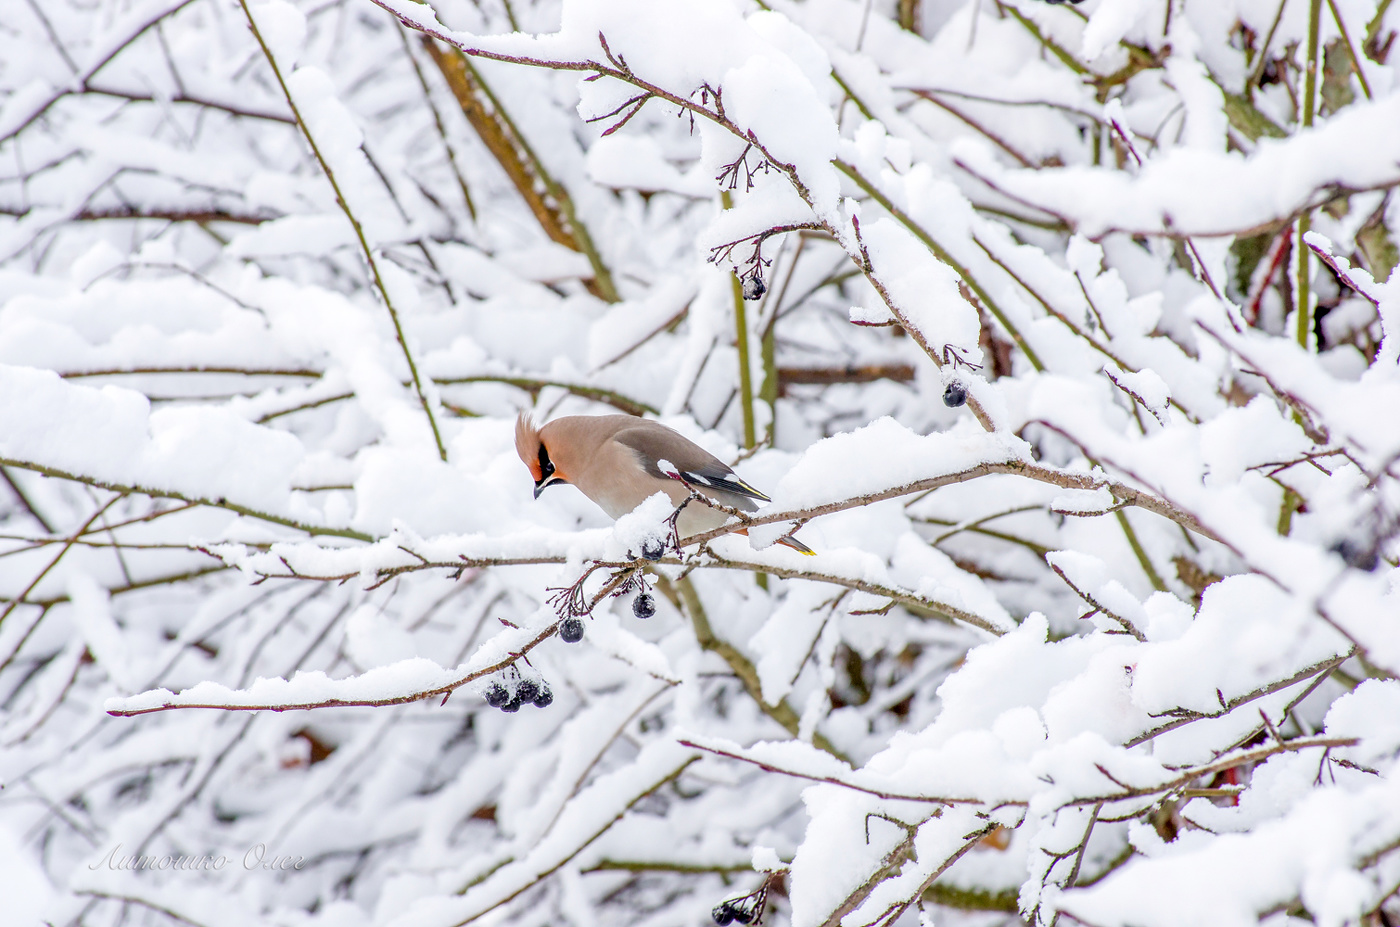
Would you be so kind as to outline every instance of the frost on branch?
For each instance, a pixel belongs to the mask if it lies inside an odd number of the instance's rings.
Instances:
[[[1394,924],[1400,916],[1400,185],[1400,8],[1370,0],[1311,2],[855,0],[441,0],[68,2],[12,4],[0,33],[0,865],[6,924],[498,924],[1033,925]],[[660,494],[614,524],[566,482],[536,500],[513,443],[520,411],[537,418],[617,412],[655,417],[718,457],[773,501],[746,512],[692,494],[719,526],[682,538],[674,504]]]

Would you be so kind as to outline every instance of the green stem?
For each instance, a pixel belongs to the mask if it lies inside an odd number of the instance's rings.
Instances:
[[[1154,567],[1148,555],[1137,536],[1134,529],[1123,510],[1119,509],[1114,513],[1134,554],[1152,586],[1158,591],[1167,592],[1168,588]]]
[[[73,546],[104,513],[123,496],[117,495],[99,507],[85,523],[72,535],[67,539],[59,552],[31,581],[26,588],[15,597],[0,614],[0,625],[14,611],[39,584],[43,579],[62,559]]]
[[[1283,486],[1284,494],[1277,526],[1277,533],[1281,536],[1288,536],[1291,531],[1291,524],[1293,515],[1297,511],[1302,500],[1300,496],[1289,487]]]
[[[350,208],[334,173],[322,154],[316,141],[306,124],[286,83],[276,60],[263,38],[246,0],[239,0],[252,32],[271,68],[297,123],[308,143],[316,160],[332,186],[337,202],[351,224],[371,272],[374,284],[384,302],[394,327],[396,337],[406,361],[417,396],[429,423],[440,458],[447,461],[447,451],[396,310],[380,272],[376,259],[361,224]]]
[[[533,168],[565,219],[576,243],[590,263],[598,296],[606,302],[616,303],[621,301],[609,269],[603,261],[586,227],[577,216],[572,199],[567,190],[553,178],[508,112],[468,58],[465,63],[496,112],[518,142],[523,153],[530,161]]]
[[[1036,290],[1034,289],[980,239],[974,236],[972,240],[987,256],[995,264],[1044,308],[1046,312],[1066,326],[1070,331],[1125,370],[1137,372],[1136,368],[1119,359],[1110,349],[1102,345],[1082,330],[1063,313],[1056,308]]]
[[[505,12],[509,23],[513,32],[519,32],[520,28],[512,7],[511,0],[502,0]]]
[[[963,532],[972,532],[1023,546],[1042,558],[1052,549],[1014,535],[985,527],[987,522],[1005,517],[1030,511],[1042,511],[1046,507],[1035,504],[1021,506],[990,514],[969,522],[956,522],[928,517],[910,519],[924,524],[944,526],[950,529],[934,538],[929,544],[935,547],[952,537]]]
[[[1312,345],[1313,314],[1312,297],[1310,286],[1310,253],[1304,242],[1304,237],[1310,230],[1310,214],[1306,210],[1298,217],[1294,246],[1297,256],[1296,301],[1296,340],[1307,351]]]
[[[455,150],[449,141],[446,128],[441,113],[433,100],[430,87],[419,63],[413,53],[406,28],[400,23],[396,23],[403,42],[405,53],[414,71],[424,95],[425,101],[432,115],[436,129],[443,143],[449,165],[456,179],[466,207],[473,222],[477,221],[476,209],[466,180],[457,161]]]
[[[1313,295],[1311,289],[1311,255],[1304,239],[1310,228],[1310,211],[1305,209],[1299,215],[1292,245],[1296,256],[1296,280],[1294,289],[1296,302],[1296,321],[1295,336],[1298,344],[1309,352],[1313,347]],[[1316,111],[1319,38],[1322,0],[1311,0],[1309,10],[1309,25],[1300,126],[1304,129],[1312,127]],[[1302,500],[1286,486],[1277,525],[1278,534],[1286,536],[1291,530],[1292,517]],[[1295,409],[1293,419],[1302,424],[1302,415]]]
[[[1045,220],[1029,217],[1016,212],[985,204],[972,203],[972,208],[977,212],[995,216],[1020,224],[1049,231],[1066,233],[1070,231],[1069,227],[1063,220]]]
[[[115,596],[165,585],[175,585],[233,569],[222,562],[216,565],[196,568],[176,574],[153,577],[129,582],[122,585],[107,587],[108,595]],[[72,600],[68,593],[61,593],[45,599],[27,599],[22,603],[48,608]],[[0,670],[5,669],[4,665],[0,663]]]
[[[1362,50],[1364,54],[1367,46],[1376,47],[1380,30],[1384,24],[1392,0],[1381,0],[1377,7],[1374,15],[1367,26]],[[1372,60],[1378,60],[1378,56]]]
[[[656,408],[646,403],[630,398],[611,390],[583,385],[535,378],[500,376],[468,376],[464,377],[433,377],[433,382],[439,386],[478,383],[500,383],[535,393],[547,387],[556,387],[578,396],[611,405],[625,413],[640,416],[647,414],[660,414]],[[308,401],[288,408],[266,413],[255,420],[258,425],[283,416],[337,402],[355,398],[354,392],[347,392]]]
[[[999,8],[1013,17],[1038,41],[1057,58],[1075,73],[1086,77],[1091,74],[1090,70],[1078,61],[1066,50],[1050,38],[1046,37],[1037,26],[1012,5],[998,3]]]
[[[1276,14],[1260,48],[1252,71],[1246,85],[1245,91],[1246,95],[1250,95],[1253,88],[1258,86],[1266,68],[1268,57],[1268,51],[1281,20],[1287,0],[1279,0],[1279,4]]]
[[[241,515],[299,530],[313,536],[334,536],[369,542],[376,540],[372,535],[346,528],[333,528],[310,525],[288,518],[255,510],[223,498],[213,499],[182,494],[174,491],[136,485],[118,484],[60,470],[37,463],[9,458],[0,458],[0,466],[14,467],[27,470],[51,477],[75,482],[124,494],[138,494],[156,498],[167,498],[194,504],[226,509]]]
[[[1036,371],[1043,372],[1045,367],[1031,347],[986,291],[963,265],[959,262],[924,229],[880,191],[853,166],[838,159],[834,164],[901,224],[913,234],[941,261],[951,267],[977,296],[1013,339]]]
[[[967,911],[995,911],[1016,914],[1018,910],[1018,892],[1014,887],[995,892],[989,889],[971,889],[935,882],[925,893],[925,897],[936,904]]]
[[[762,698],[761,685],[756,668],[747,658],[732,645],[716,636],[710,626],[706,612],[698,594],[688,577],[682,577],[673,583],[662,577],[657,585],[668,597],[680,603],[684,612],[690,617],[697,639],[702,649],[716,653],[726,662],[739,678],[747,692],[764,713],[777,722],[795,737],[799,732],[800,718],[784,699],[770,706]],[[846,762],[851,761],[819,732],[813,732],[813,745]]]
[[[604,858],[579,872],[590,873],[605,871],[623,871],[636,873],[657,872],[668,872],[690,874],[717,873],[721,875],[744,872],[753,873],[752,863],[746,861],[741,864],[708,864],[684,862],[615,860],[610,858]]]
[[[760,398],[769,408],[769,420],[764,442],[769,447],[775,446],[776,436],[776,404],[780,382],[776,362],[776,346],[775,325],[769,325],[763,333],[761,343],[761,351],[764,374],[764,379],[760,391]]]
[[[837,70],[833,67],[832,72],[832,76],[837,84],[841,87],[847,98],[853,102],[864,117],[873,121],[877,118],[863,101],[852,89]]]
[[[1306,350],[1312,347],[1313,312],[1310,282],[1310,253],[1303,238],[1310,229],[1310,212],[1305,209],[1299,217],[1294,246],[1297,255],[1296,302],[1296,340]],[[1309,25],[1301,125],[1304,130],[1313,126],[1316,109],[1319,39],[1322,0],[1311,0],[1309,10]]]
[[[1335,0],[1327,0],[1330,10],[1343,40],[1364,95],[1368,101],[1373,99],[1371,90],[1362,68],[1362,57],[1353,44]]]
[[[766,447],[776,447],[776,423],[777,415],[776,404],[780,383],[776,362],[776,331],[777,313],[781,310],[782,299],[792,278],[790,269],[782,289],[777,294],[769,292],[768,299],[773,306],[769,322],[762,329],[760,335],[760,352],[764,375],[759,391],[759,399],[768,406],[767,427],[762,442]],[[769,591],[769,579],[767,573],[757,573],[756,584],[765,591]],[[805,239],[800,239],[793,258],[794,268],[797,257],[801,252]]]
[[[55,533],[55,529],[50,522],[41,512],[4,467],[0,467],[0,477],[9,487],[17,498],[21,505],[44,530],[51,534]]]
[[[751,449],[756,445],[756,427],[754,409],[754,396],[750,358],[746,300],[743,295],[742,285],[737,275],[731,275],[731,288],[734,308],[736,345],[739,357],[739,394],[743,424],[744,448]],[[732,208],[732,197],[728,191],[721,191],[721,204],[725,210]]]
[[[482,375],[482,376],[450,377],[433,378],[438,385],[451,385],[484,382],[501,383],[534,392],[547,387],[557,387],[575,395],[611,405],[623,412],[634,415],[659,414],[659,410],[650,404],[633,399],[612,390],[584,385],[536,378]]]

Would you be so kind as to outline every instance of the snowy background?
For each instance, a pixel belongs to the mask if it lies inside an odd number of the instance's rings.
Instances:
[[[1400,375],[1400,4],[1371,0],[437,0],[5,0],[0,41],[0,924],[693,927],[758,909],[771,925],[1388,925],[1400,919]],[[650,503],[614,526],[572,487],[535,499],[512,439],[520,410],[539,418],[621,411],[659,417],[773,496],[746,537],[720,533],[653,567],[630,557],[668,512]],[[500,712],[488,695],[550,690],[552,705]],[[570,607],[586,616],[580,644],[556,633]],[[771,545],[795,524],[815,558]],[[642,583],[652,586],[656,616],[633,616]]]

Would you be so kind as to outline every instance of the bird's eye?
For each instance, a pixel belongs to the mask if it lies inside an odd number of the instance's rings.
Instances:
[[[542,444],[539,450],[540,480],[548,479],[555,472],[555,467],[550,459],[546,448]]]

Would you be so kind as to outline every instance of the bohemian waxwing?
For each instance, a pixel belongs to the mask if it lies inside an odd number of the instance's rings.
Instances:
[[[640,503],[661,490],[678,506],[689,497],[691,488],[721,504],[747,512],[756,511],[756,501],[770,501],[766,495],[745,483],[729,466],[667,426],[631,415],[571,416],[557,419],[537,428],[528,415],[522,414],[516,424],[516,448],[535,481],[534,497],[553,484],[572,484],[614,519],[631,512]],[[725,513],[694,501],[681,511],[676,532],[683,538],[719,527],[729,519]],[[806,554],[814,552],[789,536],[777,542]]]

